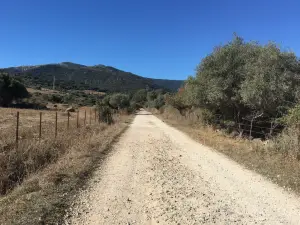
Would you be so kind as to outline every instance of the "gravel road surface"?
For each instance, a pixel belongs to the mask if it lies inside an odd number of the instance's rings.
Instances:
[[[169,126],[154,116],[142,110],[127,130],[106,156],[85,189],[79,194],[65,218],[65,223],[82,225],[103,224],[112,225],[117,224],[134,225],[175,224],[173,225],[212,224],[300,224],[300,200],[296,195],[289,193],[257,174],[246,169],[219,153],[194,141],[181,132]]]

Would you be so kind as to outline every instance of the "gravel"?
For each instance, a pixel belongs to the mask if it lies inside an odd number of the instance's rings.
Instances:
[[[167,125],[157,118],[142,110],[136,117],[130,127],[123,135],[106,157],[87,185],[76,198],[72,207],[65,216],[65,224],[129,224],[148,225],[161,224],[183,225],[196,224],[300,224],[300,202],[298,197],[294,194],[286,191],[259,175],[246,169],[219,153],[194,141],[181,132]]]

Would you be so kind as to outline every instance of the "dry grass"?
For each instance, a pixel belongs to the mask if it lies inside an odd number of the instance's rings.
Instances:
[[[74,129],[66,130],[65,121],[60,121],[61,126],[57,139],[54,139],[52,135],[45,136],[40,142],[34,139],[35,117],[36,112],[32,110],[27,111],[22,110],[23,118],[27,117],[29,121],[24,120],[23,125],[24,133],[30,134],[20,142],[18,150],[14,145],[7,145],[1,148],[0,157],[0,189],[2,196],[0,199],[0,218],[1,224],[55,224],[59,222],[63,216],[65,208],[69,205],[71,196],[83,185],[85,180],[90,174],[103,156],[103,152],[107,149],[113,141],[124,129],[128,124],[130,116],[119,116],[115,117],[116,124],[110,126],[103,124],[96,124],[78,129]],[[52,117],[53,112],[47,112],[44,118],[49,118],[46,123],[51,127]],[[10,120],[5,120],[5,115],[2,114],[1,119],[7,123]],[[45,134],[48,128],[45,125]],[[7,127],[5,131],[9,131],[9,127]],[[6,133],[1,130],[1,134]]]
[[[292,152],[293,152],[293,148],[297,148],[293,141],[294,137],[286,134],[272,141],[267,142],[257,141],[251,141],[239,138],[233,138],[219,130],[214,130],[212,127],[204,126],[199,120],[198,123],[192,115],[182,116],[174,108],[172,111],[168,110],[162,114],[156,112],[159,117],[169,124],[188,134],[190,137],[199,142],[221,152],[244,166],[261,174],[284,188],[300,193],[300,163]]]
[[[28,88],[27,86],[27,90],[29,93],[33,93],[50,94],[58,94],[63,93],[57,90],[49,89],[45,88],[41,88],[40,90],[32,88]],[[102,96],[106,94],[105,92],[101,92],[92,90],[83,90],[84,93],[89,94],[97,95]]]
[[[107,94],[105,92],[101,92],[90,90],[84,90],[84,93],[89,94],[97,95],[102,96]]]
[[[41,90],[30,88],[26,88],[29,93],[34,93],[49,94],[57,94],[61,92],[59,91],[45,88],[41,88]]]
[[[16,129],[16,115],[18,110],[20,112],[19,127],[19,137],[21,141],[31,139],[38,139],[39,135],[39,113],[42,112],[42,138],[54,137],[55,133],[55,112],[46,110],[41,111],[26,109],[4,108],[0,108],[0,149],[11,145],[15,143],[16,135],[15,137]],[[85,112],[86,110],[86,125],[92,125],[96,123],[95,118],[95,112],[93,108],[84,108],[79,110],[79,125],[81,128],[84,124]],[[58,134],[65,132],[67,129],[67,113],[63,112],[58,112]],[[74,112],[70,114],[70,124],[69,129],[74,130],[77,126],[77,114],[78,113]]]

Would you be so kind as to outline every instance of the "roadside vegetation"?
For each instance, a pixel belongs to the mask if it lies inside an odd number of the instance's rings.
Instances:
[[[32,101],[35,95],[27,91],[21,81],[4,74],[0,76],[0,106],[4,106],[0,110],[0,218],[1,224],[61,224],[66,209],[70,206],[72,198],[83,186],[86,180],[99,165],[112,144],[125,129],[133,118],[127,111],[115,110],[110,114],[110,121],[101,119],[102,115],[99,109],[95,115],[95,107],[81,107],[77,105],[77,109],[72,108],[71,113],[55,107],[51,110],[38,111],[33,109],[8,108],[8,106],[20,107],[28,98]],[[59,92],[52,92],[40,93],[43,97],[52,95],[52,100],[47,99],[47,104],[61,101],[66,96]],[[17,110],[20,115],[19,141],[16,145],[16,120]],[[39,112],[42,112],[42,137],[39,139]],[[58,136],[55,135],[55,116],[57,112],[58,118]],[[101,95],[99,95],[91,105],[98,103],[100,109]],[[77,114],[74,110],[79,111],[79,127],[77,123]],[[69,130],[67,126],[68,113],[70,117]]]
[[[165,105],[153,111],[165,121],[189,134],[192,138],[221,152],[250,169],[255,170],[269,178],[283,187],[300,192],[300,103],[299,94],[300,62],[293,52],[283,50],[274,43],[263,45],[253,42],[247,42],[235,35],[232,41],[224,45],[216,47],[211,54],[204,58],[196,68],[196,75],[188,78],[176,94],[165,95]]]
[[[98,120],[84,126],[83,121],[84,113],[81,112],[80,119],[80,127],[76,130],[76,113],[71,115],[70,129],[67,129],[66,116],[64,113],[59,113],[58,130],[58,135],[55,139],[54,132],[54,114],[50,111],[43,112],[43,135],[41,140],[37,137],[38,127],[38,111],[34,110],[26,110],[3,108],[0,111],[1,115],[0,144],[0,218],[1,224],[60,224],[66,209],[70,206],[72,198],[84,184],[87,179],[105,156],[105,152],[109,150],[110,146],[129,124],[132,116],[118,113],[112,116],[113,123],[98,122]],[[22,121],[20,129],[20,141],[17,148],[15,144],[15,111],[20,111]]]

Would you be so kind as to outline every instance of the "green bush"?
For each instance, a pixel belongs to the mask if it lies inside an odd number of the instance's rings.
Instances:
[[[53,94],[48,96],[48,100],[53,103],[63,103],[64,101],[64,97],[60,95],[56,94]]]

